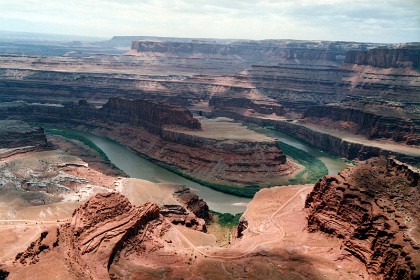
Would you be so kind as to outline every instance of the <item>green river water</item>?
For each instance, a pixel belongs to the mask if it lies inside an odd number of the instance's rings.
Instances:
[[[216,191],[180,176],[167,170],[136,154],[136,153],[120,144],[103,137],[84,131],[68,129],[60,129],[71,133],[78,134],[83,136],[91,141],[108,156],[109,160],[117,167],[133,178],[137,178],[159,183],[172,183],[185,185],[206,201],[210,209],[218,212],[234,214],[244,212],[247,204],[251,200],[248,198],[244,198],[231,195]],[[251,128],[256,131],[262,133],[305,151],[319,158],[327,167],[330,174],[335,174],[349,166],[348,164],[339,159],[330,156],[294,138],[282,133],[263,128]]]

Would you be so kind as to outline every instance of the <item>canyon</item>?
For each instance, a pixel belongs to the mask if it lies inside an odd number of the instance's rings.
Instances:
[[[292,174],[301,169],[296,163],[288,161],[274,140],[251,131],[239,125],[231,125],[230,135],[225,133],[223,122],[202,121],[203,125],[187,110],[177,106],[171,106],[145,100],[129,100],[118,98],[113,98],[101,108],[97,109],[85,102],[81,102],[74,106],[52,106],[34,105],[22,102],[4,103],[0,108],[0,118],[7,118],[14,117],[29,121],[53,125],[60,125],[64,124],[82,127],[96,132],[97,134],[107,136],[124,144],[150,159],[162,164],[174,167],[178,170],[201,181],[214,184],[227,185],[238,188],[222,189],[226,192],[239,192],[245,195],[253,194],[258,188],[250,185],[259,185],[264,186],[282,183]],[[246,138],[241,137],[246,134]]]
[[[0,241],[0,279],[42,279],[58,277],[64,279],[174,279],[181,278],[224,279],[299,279],[414,279],[419,276],[419,233],[418,208],[420,171],[420,105],[419,43],[395,44],[290,40],[236,40],[118,36],[108,41],[61,45],[50,54],[41,46],[11,48],[0,56],[0,231],[5,238]],[[249,198],[244,213],[233,212],[239,220],[225,222],[226,214],[216,212],[199,196],[200,190],[152,174],[153,182],[139,178],[130,178],[109,159],[107,153],[82,134],[84,130],[122,145],[141,157],[187,179],[221,192]],[[336,173],[328,172],[324,162],[297,144],[287,146],[284,139],[261,132],[263,128],[288,134],[322,153],[327,153],[354,166]]]
[[[144,195],[151,183],[135,179],[119,179],[114,190],[92,196],[73,211],[61,216],[57,223],[43,219],[30,245],[10,246],[10,244],[19,244],[18,240],[2,240],[5,252],[2,269],[10,273],[8,279],[20,279],[29,275],[38,279],[46,275],[57,275],[71,279],[118,279],[125,275],[132,278],[154,279],[158,277],[172,277],[189,276],[233,278],[251,277],[256,279],[298,277],[341,279],[408,279],[415,278],[419,260],[417,204],[420,173],[417,169],[392,159],[388,160],[380,159],[346,170],[337,175],[324,177],[315,185],[302,185],[268,188],[259,191],[248,206],[228,247],[217,246],[213,235],[193,227],[191,223],[182,224],[167,211],[175,209],[173,202],[181,206],[186,197],[203,214],[208,215],[208,208],[183,189],[178,189],[169,196],[174,186],[161,184],[153,187],[154,191],[149,197]],[[21,230],[16,222],[3,220],[0,230],[15,234]],[[27,238],[26,233],[20,235],[18,239]],[[23,227],[32,227],[28,221]],[[372,183],[376,183],[375,188],[369,189]],[[399,188],[389,188],[396,184]],[[123,195],[131,195],[129,200]]]

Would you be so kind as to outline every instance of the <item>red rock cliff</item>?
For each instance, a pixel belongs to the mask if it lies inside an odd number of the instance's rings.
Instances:
[[[176,125],[192,129],[200,129],[201,127],[200,122],[194,118],[191,112],[187,109],[177,106],[146,100],[145,99],[133,100],[126,99],[115,97],[117,98],[110,98],[108,102],[103,107],[101,110],[111,120],[124,122],[136,125],[141,125],[155,132],[160,132],[164,125]]]
[[[347,52],[344,63],[363,65],[368,65],[376,67],[387,68],[409,67],[414,68],[418,68],[420,65],[420,45],[414,45],[412,46],[408,46],[397,48],[390,49],[388,48],[377,48],[366,51],[360,51],[352,50]]]
[[[309,231],[322,231],[340,238],[345,249],[362,261],[366,266],[373,278],[398,279],[409,279],[419,275],[418,267],[420,263],[419,252],[419,222],[418,218],[420,207],[418,203],[420,196],[418,179],[419,171],[397,161],[391,159],[387,161],[381,159],[343,171],[338,176],[327,176],[319,180],[307,198],[305,207],[309,209],[308,224]]]
[[[16,261],[24,265],[35,263],[49,257],[45,253],[58,250],[62,255],[66,256],[66,263],[73,272],[80,279],[110,279],[108,271],[109,267],[115,256],[124,246],[128,239],[133,237],[151,221],[159,218],[159,207],[155,204],[151,203],[147,203],[139,207],[131,205],[127,198],[120,194],[116,193],[102,193],[93,197],[74,211],[71,223],[66,224],[43,232],[38,240],[32,243],[25,252],[19,253],[16,257]]]
[[[327,105],[315,106],[306,110],[303,115],[304,121],[337,129],[353,133],[366,135],[369,139],[378,139],[382,138],[391,139],[397,142],[403,142],[410,145],[416,145],[420,144],[420,120],[414,115],[402,114],[392,108],[379,108],[376,112],[372,110],[368,112],[368,109],[347,106],[341,105]],[[373,108],[374,104],[370,106]]]

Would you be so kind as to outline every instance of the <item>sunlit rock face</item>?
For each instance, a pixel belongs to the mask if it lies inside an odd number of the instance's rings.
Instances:
[[[420,197],[419,186],[419,170],[393,159],[386,160],[380,159],[341,172],[335,176],[327,176],[319,180],[307,198],[305,207],[309,209],[308,224],[309,231],[321,231],[340,238],[345,249],[355,256],[364,263],[372,276],[388,279],[411,279],[420,273],[416,269],[419,264],[419,237],[418,233],[419,225],[418,215],[420,209],[417,203]]]

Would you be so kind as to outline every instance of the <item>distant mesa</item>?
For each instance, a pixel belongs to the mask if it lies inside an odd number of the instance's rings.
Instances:
[[[393,48],[376,48],[368,50],[351,50],[347,52],[344,62],[349,64],[366,65],[383,68],[401,68],[405,67],[418,69],[420,66],[420,43],[410,45],[397,47]]]

